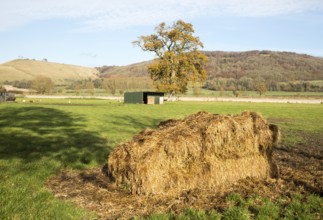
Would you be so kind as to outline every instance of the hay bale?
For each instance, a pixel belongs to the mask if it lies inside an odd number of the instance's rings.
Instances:
[[[179,194],[184,190],[197,189],[217,189],[247,177],[255,177],[259,178],[276,177],[278,173],[277,168],[272,161],[272,147],[279,141],[279,131],[277,127],[269,124],[259,113],[247,112],[234,116],[226,115],[226,116],[210,114],[206,112],[200,112],[189,116],[182,120],[169,120],[161,123],[157,130],[147,129],[136,135],[131,141],[119,144],[110,155],[108,161],[108,176],[119,186],[127,186],[132,194]]]

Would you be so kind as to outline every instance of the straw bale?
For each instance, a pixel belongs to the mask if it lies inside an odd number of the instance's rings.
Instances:
[[[272,147],[279,142],[279,130],[277,126],[269,124],[259,113],[251,112],[244,112],[236,116],[210,114],[206,112],[199,112],[180,120],[170,120],[160,123],[158,129],[147,129],[134,136],[132,140],[118,145],[108,158],[108,176],[114,181],[117,186],[127,188],[133,194],[149,195],[154,194],[178,194],[185,190],[198,189],[219,189],[247,177],[265,178],[278,176],[277,166],[272,162]]]

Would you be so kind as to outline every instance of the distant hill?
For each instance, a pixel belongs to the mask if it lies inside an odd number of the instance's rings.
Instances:
[[[268,90],[275,91],[322,91],[323,87],[319,85],[315,81],[323,81],[323,58],[289,52],[261,51],[234,52],[212,51],[203,51],[209,57],[209,62],[207,67],[208,79],[203,87],[212,90],[256,90],[255,85],[264,84]],[[107,66],[96,68],[100,73],[100,77],[108,78],[111,77],[149,77],[147,70],[147,66],[151,61],[125,66]]]
[[[323,58],[289,52],[261,51],[233,52],[213,51],[203,51],[209,58],[209,63],[207,67],[208,75],[208,79],[203,88],[214,90],[255,90],[255,85],[261,83],[265,84],[268,90],[276,91],[323,91],[322,83],[323,79]],[[119,78],[122,82],[129,81],[136,81],[136,83],[144,83],[149,84],[150,78],[147,72],[147,65],[153,61],[149,61],[123,66],[105,66],[93,68],[42,61],[23,59],[8,62],[0,65],[0,82],[20,80],[31,80],[37,76],[45,76],[50,78],[56,82],[67,80],[73,81],[91,78]],[[140,77],[137,79],[133,78]]]
[[[207,69],[209,74],[209,78],[219,77],[228,78],[239,79],[243,77],[257,78],[261,78],[265,80],[277,80],[282,82],[300,80],[323,80],[323,58],[315,57],[304,54],[299,54],[291,52],[258,51],[236,52],[226,52],[215,51],[211,52],[204,52],[209,58],[209,63]]]
[[[125,66],[104,66],[95,68],[100,72],[100,77],[104,78],[115,77],[139,77],[148,76],[147,70],[147,66],[153,61],[147,61],[145,62],[137,63]]]
[[[27,80],[31,80],[37,76],[43,76],[51,78],[53,81],[76,80],[87,79],[91,77],[92,79],[97,78],[99,73],[97,69],[93,68],[77,66],[73,65],[62,64],[44,61],[31,60],[27,59],[17,59],[19,60],[14,60],[0,65],[0,81],[4,81]]]
[[[323,58],[315,57],[304,54],[299,54],[291,52],[258,51],[236,52],[210,51],[204,52],[209,58],[209,63],[207,67],[209,78],[210,79],[217,77],[239,79],[243,77],[257,78],[261,77],[265,79],[275,78],[275,79],[279,78],[280,81],[303,80],[323,80]],[[100,73],[101,77],[120,76],[147,76],[146,66],[152,61],[147,62],[143,62],[126,66],[108,66],[98,67],[97,69]]]

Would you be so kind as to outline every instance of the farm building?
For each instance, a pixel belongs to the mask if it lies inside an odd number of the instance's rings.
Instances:
[[[124,103],[141,104],[163,104],[164,100],[164,93],[162,92],[149,92],[145,91],[147,92],[126,92],[124,95]]]
[[[15,95],[14,93],[4,92],[0,92],[0,102],[11,101],[15,101],[16,97],[15,99]]]
[[[18,88],[11,85],[1,85],[0,88],[0,102],[9,101],[15,101],[16,97],[16,95],[29,93],[32,92],[33,92],[33,90],[27,89]]]

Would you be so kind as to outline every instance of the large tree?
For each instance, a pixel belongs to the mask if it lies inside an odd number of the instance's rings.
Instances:
[[[177,93],[184,93],[187,89],[188,82],[204,82],[207,77],[205,67],[208,61],[208,57],[198,50],[204,46],[198,37],[193,36],[194,30],[192,24],[179,20],[171,26],[168,26],[164,23],[159,24],[155,29],[156,33],[146,36],[140,36],[137,40],[133,42],[134,45],[138,45],[142,50],[153,52],[157,55],[157,57],[152,64],[148,66],[148,71],[157,89],[168,93],[174,95]]]

